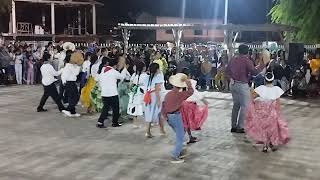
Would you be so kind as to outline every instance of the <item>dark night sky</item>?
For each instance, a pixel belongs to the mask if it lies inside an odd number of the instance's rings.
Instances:
[[[107,23],[105,22],[111,23],[128,21],[129,14],[136,14],[144,11],[156,16],[181,16],[183,0],[98,0],[106,5],[100,9],[101,16],[103,20],[103,24]],[[237,24],[243,24],[266,23],[266,15],[268,3],[271,4],[271,0],[229,0],[229,22]],[[224,11],[224,0],[185,0],[186,4],[185,13],[185,17],[205,18],[213,18],[216,16],[223,19]]]

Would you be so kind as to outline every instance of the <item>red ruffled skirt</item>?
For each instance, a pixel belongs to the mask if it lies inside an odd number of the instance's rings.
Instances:
[[[289,139],[289,136],[287,122],[283,118],[280,112],[279,104],[275,101],[255,101],[251,100],[248,105],[246,114],[245,123],[245,130],[246,134],[256,142],[262,143],[271,143],[274,145],[282,145],[288,143]]]
[[[200,106],[199,106],[194,102],[190,102],[186,101],[182,103],[182,105],[180,111],[182,117],[184,129],[196,130],[200,130],[201,128],[201,127],[207,118],[208,116],[208,105]]]

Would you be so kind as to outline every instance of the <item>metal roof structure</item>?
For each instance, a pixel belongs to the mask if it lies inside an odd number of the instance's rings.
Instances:
[[[136,24],[122,23],[118,23],[118,28],[126,29],[131,30],[154,30],[163,29],[167,30],[176,29],[211,29],[224,30],[237,32],[244,31],[252,31],[271,32],[292,32],[296,30],[296,28],[291,26],[276,24],[256,24],[246,25],[226,24],[227,25],[221,24]]]
[[[13,0],[16,2],[25,2],[34,3],[49,4],[53,3],[57,5],[75,5],[73,6],[82,5],[99,5],[103,6],[105,4],[92,0]]]

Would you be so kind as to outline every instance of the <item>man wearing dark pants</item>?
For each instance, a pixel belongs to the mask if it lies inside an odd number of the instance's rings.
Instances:
[[[267,62],[267,60],[261,61],[258,67],[254,67],[253,63],[248,57],[249,46],[243,45],[239,45],[239,53],[240,55],[232,59],[229,63],[227,67],[227,74],[231,79],[230,85],[233,101],[233,105],[231,121],[231,133],[244,133],[244,121],[246,108],[249,101],[250,95],[249,78],[249,74],[256,75],[262,71],[265,66],[264,61]]]
[[[78,115],[74,115],[77,114],[75,108],[78,103],[80,97],[78,91],[79,91],[78,89],[75,81],[67,81],[65,87],[65,91],[67,95],[68,103],[67,111],[68,111],[72,114],[70,115],[80,116]]]
[[[44,93],[42,97],[39,105],[37,109],[37,112],[42,112],[47,111],[47,110],[43,108],[49,96],[52,98],[57,105],[59,109],[60,112],[65,109],[62,103],[56,88],[55,84],[54,84],[57,79],[55,79],[55,76],[59,76],[60,75],[62,70],[61,70],[57,72],[53,67],[48,61],[45,61],[43,65],[42,65],[40,69],[42,76],[42,83],[44,87]]]
[[[118,127],[122,125],[118,123],[119,115],[119,100],[117,86],[117,80],[122,80],[126,77],[127,71],[125,67],[121,73],[121,74],[116,70],[117,64],[117,60],[113,58],[112,57],[109,61],[109,65],[107,65],[103,67],[101,72],[98,76],[98,83],[100,84],[101,88],[101,94],[104,106],[103,107],[102,112],[96,125],[96,127],[101,128],[106,128],[104,124],[104,122],[108,115],[108,110],[111,108],[113,112],[113,116],[112,125],[114,127]]]
[[[118,96],[113,96],[111,97],[102,97],[102,100],[104,105],[102,111],[102,112],[98,121],[98,124],[104,124],[104,120],[107,119],[108,115],[108,112],[111,107],[113,114],[112,123],[113,127],[114,125],[118,125],[119,113],[119,100]]]
[[[80,66],[79,66],[76,64],[66,63],[66,64],[63,70],[61,77],[62,82],[65,84],[65,92],[67,96],[68,102],[68,106],[65,111],[62,111],[66,116],[71,117],[79,117],[82,116],[78,113],[76,113],[76,108],[75,108],[79,100],[80,94],[79,96],[79,91],[76,83],[77,77],[80,72]],[[72,60],[73,58],[73,56],[79,56],[74,53],[71,58]],[[81,53],[80,56],[82,56]]]

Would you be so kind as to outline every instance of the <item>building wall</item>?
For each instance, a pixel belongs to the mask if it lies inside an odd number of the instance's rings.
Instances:
[[[222,30],[213,30],[204,29],[200,30],[185,30],[183,33],[182,42],[198,42],[211,41],[215,41],[222,42],[224,38],[224,34]],[[183,22],[181,18],[165,17],[156,17],[156,20],[157,24],[172,24],[181,23],[202,24],[222,24],[223,22],[222,20],[214,19],[193,19],[189,18],[185,18]],[[157,30],[156,33],[156,40],[159,42],[164,42],[173,41],[173,38],[172,31],[168,30]]]

